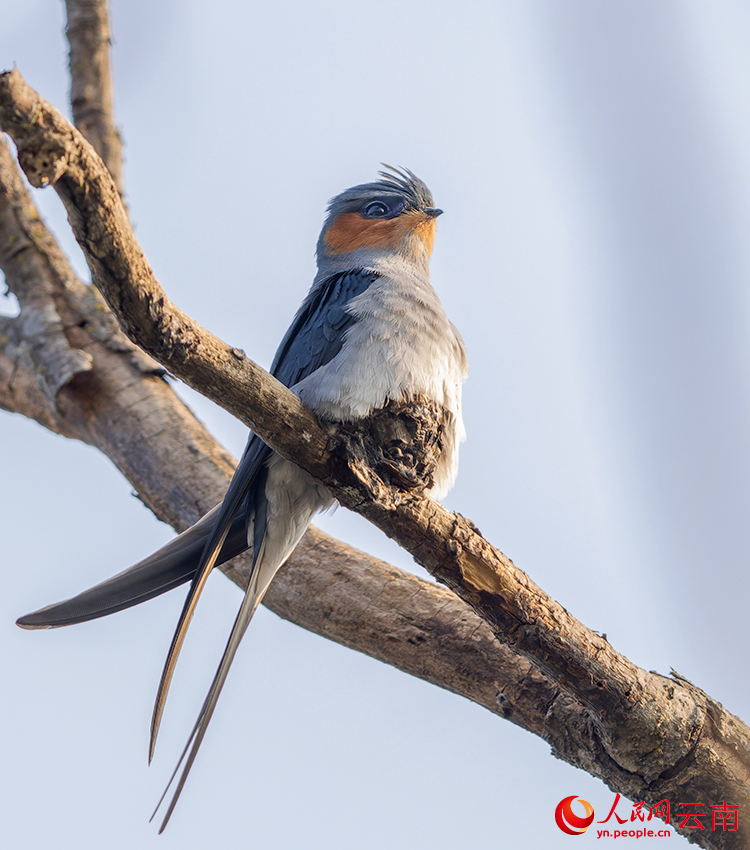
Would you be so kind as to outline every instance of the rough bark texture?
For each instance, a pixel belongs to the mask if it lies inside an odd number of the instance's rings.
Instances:
[[[343,504],[360,512],[404,546],[415,558],[471,605],[498,638],[540,670],[514,679],[521,695],[527,678],[540,701],[524,726],[539,729],[561,757],[590,771],[633,799],[653,803],[663,798],[724,800],[740,806],[740,832],[688,836],[705,847],[744,847],[748,845],[750,730],[690,683],[642,671],[613,649],[605,639],[587,630],[480,535],[469,521],[425,497],[399,459],[396,475],[383,474],[383,456],[372,448],[382,445],[382,428],[397,428],[378,417],[356,429],[323,429],[294,396],[239,353],[214,338],[170,304],[156,282],[131,231],[114,184],[89,145],[14,72],[0,76],[0,124],[15,139],[20,162],[33,185],[53,184],[67,207],[73,230],[88,260],[94,279],[126,332],[163,365],[252,426],[273,447],[325,482]],[[117,375],[104,373],[100,382],[95,366],[96,346],[78,343],[72,325],[61,319],[74,362],[59,375],[49,368],[43,397],[50,401],[50,388],[58,383],[57,408],[66,423],[74,423],[93,441],[118,453],[111,427],[96,429],[100,414],[89,412]],[[319,631],[334,627],[338,618],[318,611]],[[495,711],[507,714],[501,694],[495,683]],[[55,318],[47,326],[47,336],[59,336],[60,325]],[[438,422],[417,439],[432,445],[427,435],[440,432]],[[494,659],[501,657],[497,644],[485,644]],[[474,619],[469,643],[481,631]],[[159,378],[140,376],[140,383],[159,382]],[[416,478],[429,475],[429,462]],[[463,688],[459,677],[452,680],[456,690]],[[403,417],[401,408],[385,418]]]
[[[122,198],[123,195],[122,168],[122,140],[114,122],[109,54],[110,34],[106,0],[66,0],[67,23],[66,32],[70,48],[69,55],[69,67],[71,79],[70,101],[75,126],[92,145],[108,169]]]

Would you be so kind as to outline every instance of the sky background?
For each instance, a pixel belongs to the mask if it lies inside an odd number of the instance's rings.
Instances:
[[[465,391],[466,442],[456,485],[446,499],[551,595],[638,665],[667,674],[672,667],[750,721],[750,680],[747,673],[750,532],[750,6],[739,1],[535,0],[266,3],[112,0],[114,104],[124,139],[126,197],[143,249],[171,298],[203,325],[266,367],[314,275],[314,248],[328,198],[352,185],[373,180],[381,161],[410,168],[427,182],[442,209],[432,266],[434,284],[467,345],[472,370]],[[6,846],[73,848],[266,848],[270,850],[446,850],[458,847],[569,848],[571,840],[554,826],[553,809],[564,796],[581,795],[605,818],[615,797],[601,782],[552,758],[546,743],[462,699],[308,633],[261,609],[250,629],[175,815],[163,837],[147,822],[198,711],[241,597],[223,576],[212,577],[179,665],[153,766],[145,767],[152,699],[183,598],[180,591],[116,616],[69,629],[30,633],[14,627],[16,616],[77,592],[137,561],[172,536],[140,503],[106,457],[14,415],[0,416],[0,533],[4,586],[0,599],[0,675],[3,680],[0,833]],[[41,94],[67,113],[68,86],[62,2],[0,0],[0,67],[17,67]],[[364,521],[341,510],[319,522],[327,531],[407,569],[416,569],[409,558]],[[246,439],[245,427],[188,390],[177,388],[221,442],[238,456]],[[36,193],[37,201],[80,275],[89,276],[52,190]]]

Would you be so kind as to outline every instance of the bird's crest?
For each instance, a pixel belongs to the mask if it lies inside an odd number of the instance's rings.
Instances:
[[[379,172],[381,180],[370,183],[358,185],[346,190],[332,199],[328,207],[329,212],[337,212],[350,208],[352,204],[360,201],[364,198],[380,194],[393,195],[399,195],[407,199],[409,208],[418,209],[432,208],[434,204],[432,194],[426,184],[407,168],[397,168],[383,163],[384,170]]]
[[[401,192],[411,198],[417,207],[432,207],[434,202],[431,192],[424,182],[408,169],[395,167],[382,163],[386,170],[378,173],[384,179],[376,184],[391,192],[394,186]]]

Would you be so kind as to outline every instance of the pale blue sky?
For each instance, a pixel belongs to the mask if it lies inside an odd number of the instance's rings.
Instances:
[[[115,104],[124,139],[126,197],[144,249],[169,296],[204,325],[266,366],[314,274],[314,247],[329,196],[374,177],[380,161],[410,167],[429,184],[441,209],[432,279],[467,344],[472,371],[465,392],[466,442],[457,484],[446,499],[577,617],[646,669],[677,670],[750,721],[750,686],[744,673],[750,540],[750,249],[750,12],[742,2],[535,0],[277,3],[112,1]],[[560,798],[577,793],[606,816],[614,796],[604,785],[552,758],[545,743],[467,702],[314,636],[261,610],[251,628],[174,818],[161,838],[147,820],[189,731],[239,603],[240,593],[220,576],[212,580],[179,667],[154,765],[146,767],[147,733],[154,691],[182,600],[179,592],[109,619],[70,629],[28,634],[13,626],[15,616],[73,593],[139,559],[168,537],[105,458],[7,413],[0,417],[0,539],[6,587],[0,602],[0,672],[5,686],[0,831],[12,846],[75,848],[265,848],[269,850],[446,850],[457,847],[568,848],[551,814]],[[47,99],[67,111],[66,50],[61,2],[0,0],[0,67],[14,64]],[[410,560],[363,521],[340,511],[319,523],[338,536],[408,569]],[[245,443],[244,426],[186,390],[195,411],[236,455]],[[80,273],[86,275],[55,194],[46,190],[37,200]]]

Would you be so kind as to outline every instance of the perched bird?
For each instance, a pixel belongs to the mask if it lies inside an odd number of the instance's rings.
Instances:
[[[311,288],[277,350],[270,372],[298,395],[323,421],[356,422],[394,401],[424,398],[443,409],[442,449],[433,475],[432,495],[443,495],[452,484],[457,471],[458,443],[465,437],[461,413],[461,385],[468,371],[464,342],[446,315],[429,281],[429,265],[438,214],[428,187],[410,171],[387,167],[378,181],[350,188],[333,199],[317,245],[318,271]],[[249,584],[213,682],[172,779],[185,762],[160,830],[167,824],[202,741],[236,651],[254,613],[278,568],[285,562],[317,512],[334,504],[330,492],[297,466],[278,455],[252,433],[223,501],[194,525],[144,561],[77,596],[20,618],[17,624],[28,629],[56,627],[86,621],[135,605],[190,580],[191,584],[164,667],[153,712],[149,756],[150,762],[172,676],[194,610],[212,568],[251,547],[253,555]]]

